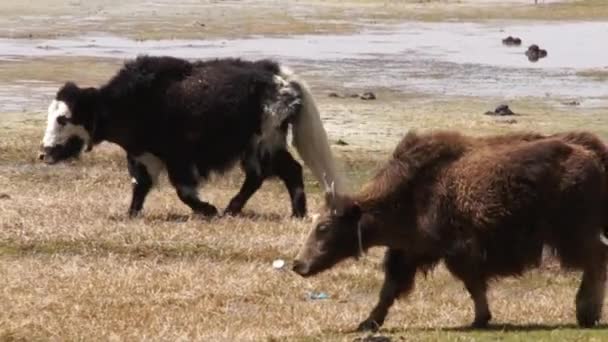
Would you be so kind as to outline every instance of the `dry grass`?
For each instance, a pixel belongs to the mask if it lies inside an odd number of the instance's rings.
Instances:
[[[194,219],[166,184],[151,194],[142,218],[129,221],[125,217],[130,187],[122,152],[109,145],[103,145],[77,163],[47,167],[36,163],[33,157],[41,131],[40,122],[22,124],[18,130],[4,130],[0,142],[0,192],[7,195],[0,202],[0,340],[140,340],[244,340],[349,341],[361,336],[351,331],[373,306],[383,277],[379,267],[382,249],[375,249],[361,262],[348,262],[318,277],[303,280],[290,272],[273,270],[270,263],[277,258],[292,259],[309,228],[309,222],[290,219],[286,192],[276,183],[267,184],[251,201],[244,218],[224,218],[207,221]],[[578,284],[578,275],[560,272],[556,267],[545,267],[542,272],[534,272],[520,279],[509,279],[496,284],[491,293],[491,303],[497,326],[489,331],[471,331],[461,328],[472,320],[472,304],[462,286],[440,268],[426,279],[421,278],[413,295],[395,305],[381,334],[407,340],[510,340],[533,339],[601,340],[607,337],[605,330],[580,330],[575,327],[573,297]],[[202,192],[204,198],[223,208],[239,184],[240,175],[236,172],[207,185]],[[356,151],[345,150],[342,157],[351,176],[370,174],[385,153],[371,157]],[[311,209],[318,208],[320,197],[315,184],[309,183]],[[309,291],[323,291],[331,296],[326,300],[308,300]]]
[[[96,86],[110,79],[124,63],[123,59],[112,59],[92,58],[82,57],[77,57],[24,58],[16,61],[10,60],[0,60],[0,82],[5,82],[9,83],[21,80],[33,80],[53,83],[58,85],[75,78],[75,70],[77,70],[77,83],[81,86]]]

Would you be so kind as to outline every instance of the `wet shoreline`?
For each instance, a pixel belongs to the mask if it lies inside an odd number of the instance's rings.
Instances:
[[[141,54],[162,55],[169,53],[174,56],[192,59],[238,56],[247,59],[272,58],[293,66],[306,77],[325,78],[329,86],[358,89],[389,89],[399,92],[414,92],[429,96],[452,97],[462,96],[511,99],[528,97],[557,102],[565,98],[577,100],[583,108],[608,108],[608,82],[580,75],[591,70],[608,71],[608,51],[595,42],[608,37],[608,24],[593,22],[513,22],[497,21],[485,23],[440,23],[410,22],[397,25],[368,25],[366,29],[356,34],[296,35],[281,37],[258,37],[235,39],[195,40],[151,40],[141,41],[99,33],[70,38],[46,39],[0,39],[0,63],[10,63],[19,68],[21,62],[34,58],[39,60],[63,58],[67,60],[83,58],[121,61]],[[23,89],[46,91],[64,80],[52,75],[38,79],[3,79],[0,71],[0,81],[4,87],[0,94],[0,112],[35,110],[39,108],[41,96]],[[525,48],[531,43],[539,43],[549,51],[549,56],[536,63],[529,62],[524,54]],[[518,47],[505,47],[500,40],[507,35],[521,36],[525,43]]]

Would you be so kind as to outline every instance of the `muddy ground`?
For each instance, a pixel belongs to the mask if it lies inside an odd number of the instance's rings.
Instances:
[[[475,134],[525,128],[551,131],[575,127],[604,130],[596,122],[608,106],[607,64],[608,52],[599,42],[608,37],[605,8],[600,1],[549,1],[536,5],[529,1],[405,1],[390,3],[371,1],[320,1],[182,1],[176,6],[168,1],[48,1],[0,3],[0,46],[0,114],[4,128],[18,123],[44,120],[44,111],[56,88],[67,79],[83,85],[98,85],[109,78],[125,59],[141,54],[170,54],[187,58],[208,58],[230,56],[249,58],[274,58],[292,67],[310,81],[333,139],[346,141],[351,148],[387,149],[410,128],[458,128]],[[529,44],[539,44],[549,51],[549,56],[535,63],[529,62],[523,53]],[[508,104],[519,116],[508,119],[480,115],[501,104]],[[329,98],[328,93],[350,94],[371,91],[378,95],[375,101]],[[507,34],[524,38],[520,47],[506,47],[500,42]]]

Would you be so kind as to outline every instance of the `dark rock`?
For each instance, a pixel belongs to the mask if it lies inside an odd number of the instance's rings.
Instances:
[[[563,105],[574,106],[579,106],[581,103],[580,102],[576,100],[574,100],[570,101],[562,102]]]
[[[392,340],[391,338],[387,336],[377,335],[367,335],[369,336],[359,337],[354,339],[353,342],[391,342]]]
[[[504,45],[511,46],[517,46],[521,45],[522,42],[520,38],[516,37],[508,36],[508,37],[503,39],[502,42]]]
[[[363,100],[375,100],[376,98],[375,94],[372,92],[366,92],[359,95],[359,98]]]
[[[9,195],[5,193],[0,193],[0,199],[2,200],[7,199],[11,199],[10,195]]]
[[[358,98],[364,100],[374,100],[376,99],[376,95],[372,92],[366,92],[358,94],[356,93],[348,93],[340,94],[336,92],[330,92],[329,94],[328,92],[328,97],[337,98]]]
[[[341,139],[338,139],[335,144],[341,146],[345,146],[350,145],[347,142]]]
[[[505,104],[504,104],[497,106],[495,110],[493,111],[489,111],[485,112],[486,115],[490,115],[505,116],[512,115],[516,114]]]
[[[534,62],[538,61],[541,58],[543,58],[547,56],[547,51],[543,49],[541,49],[538,45],[534,44],[530,45],[528,49],[524,54],[528,57],[529,61]]]

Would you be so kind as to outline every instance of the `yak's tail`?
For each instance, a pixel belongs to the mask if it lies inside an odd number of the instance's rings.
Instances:
[[[298,78],[292,71],[285,67],[281,67],[280,72],[280,76],[287,81],[295,83],[300,87],[302,99],[302,107],[300,113],[293,119],[293,138],[292,143],[305,163],[311,170],[316,179],[323,185],[326,191],[330,191],[333,184],[335,191],[342,192],[344,188],[343,180],[339,174],[331,151],[326,132],[323,126],[318,109],[310,90],[304,81]]]
[[[603,231],[602,231],[599,236],[600,240],[604,245],[608,246],[608,237],[607,232]]]
[[[593,152],[596,155],[603,166],[605,176],[608,180],[608,146],[596,135],[588,132],[580,131],[575,131],[552,135],[551,137],[557,138],[571,144],[575,144],[581,146],[589,151]],[[604,227],[599,236],[600,241],[605,245],[608,246],[608,227]],[[608,211],[608,208],[604,209]],[[608,212],[605,214],[608,216]]]

